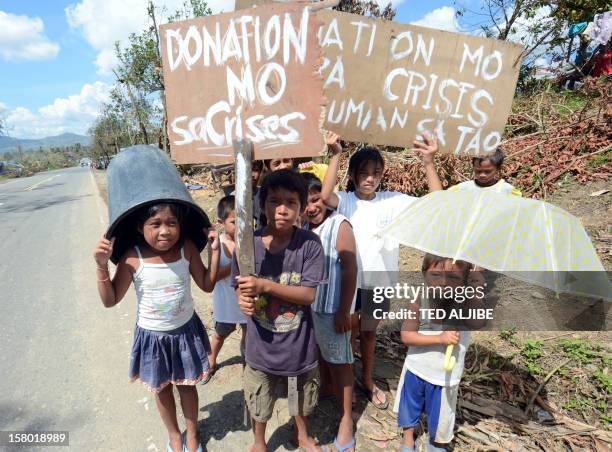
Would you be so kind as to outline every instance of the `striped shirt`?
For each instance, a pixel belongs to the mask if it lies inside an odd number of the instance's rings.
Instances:
[[[341,300],[341,275],[342,271],[340,259],[336,247],[338,233],[341,223],[349,219],[334,211],[324,222],[312,231],[318,235],[322,243],[325,256],[325,270],[327,277],[327,283],[318,286],[316,296],[311,308],[314,312],[332,314],[337,312],[340,306]]]

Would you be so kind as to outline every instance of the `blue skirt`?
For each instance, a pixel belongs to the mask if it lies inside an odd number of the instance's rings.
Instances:
[[[157,331],[147,330],[135,325],[134,343],[131,351],[129,377],[130,381],[140,380],[151,393],[158,393],[169,384],[180,385],[196,385],[204,376],[209,367],[208,360],[210,345],[206,331],[198,315],[194,312],[193,318],[177,329],[166,331]]]

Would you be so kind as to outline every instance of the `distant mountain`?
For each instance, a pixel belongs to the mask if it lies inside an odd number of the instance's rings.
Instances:
[[[91,137],[70,133],[63,133],[65,134],[37,139],[22,139],[5,136],[0,136],[0,153],[16,151],[19,145],[25,151],[38,150],[41,146],[42,148],[57,147],[61,147],[73,145],[79,143],[85,146],[91,143]]]

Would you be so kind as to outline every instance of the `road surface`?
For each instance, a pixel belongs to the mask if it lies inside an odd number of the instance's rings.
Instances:
[[[2,377],[0,381],[0,431],[57,430],[69,432],[70,450],[145,451],[165,450],[166,436],[151,395],[139,383],[127,384],[128,363],[137,303],[132,290],[116,308],[105,309],[97,297],[92,249],[106,226],[106,207],[100,198],[90,170],[86,168],[71,168],[41,173],[29,178],[17,179],[0,185],[0,294],[0,350],[2,358]]]

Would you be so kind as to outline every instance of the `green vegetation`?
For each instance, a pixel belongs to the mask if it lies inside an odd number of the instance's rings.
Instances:
[[[588,341],[581,339],[571,339],[569,340],[560,340],[560,346],[566,355],[575,359],[582,364],[587,364],[592,362],[594,358],[598,356],[593,346]]]
[[[41,149],[34,151],[19,151],[2,154],[0,159],[20,164],[23,168],[20,172],[12,171],[6,175],[0,177],[13,177],[28,176],[38,172],[69,167],[78,165],[81,159],[89,155],[89,149],[78,144],[66,147],[53,147],[49,149]]]
[[[608,394],[612,393],[612,377],[601,370],[597,369],[592,375],[596,385]]]
[[[515,337],[517,332],[517,328],[515,327],[509,327],[511,328],[507,328],[500,330],[499,334],[500,338],[513,344],[516,345],[516,341]]]
[[[589,161],[587,166],[591,169],[593,169],[609,165],[612,163],[612,149],[611,149],[596,156],[593,160]]]
[[[526,365],[528,372],[532,375],[538,375],[542,373],[542,369],[536,364],[538,360],[542,357],[543,353],[543,341],[535,339],[527,339],[523,346],[521,351],[521,355],[525,358]]]

